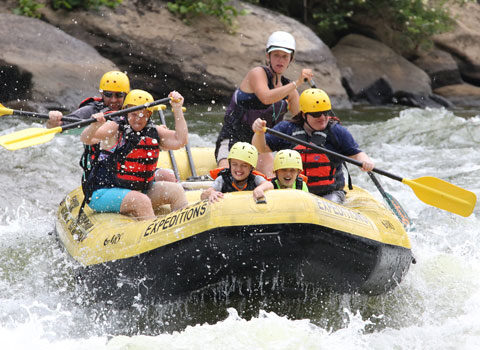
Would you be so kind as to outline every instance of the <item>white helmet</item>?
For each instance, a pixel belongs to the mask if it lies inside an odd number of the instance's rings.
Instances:
[[[269,53],[275,50],[280,50],[292,54],[292,58],[295,51],[296,47],[295,39],[290,33],[282,31],[277,31],[272,33],[268,39],[266,47],[266,52]]]

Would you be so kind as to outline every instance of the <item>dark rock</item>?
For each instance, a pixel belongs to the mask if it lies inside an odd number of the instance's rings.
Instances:
[[[337,59],[337,63],[344,78],[343,83],[352,99],[366,99],[372,103],[385,103],[398,93],[406,91],[412,96],[429,96],[432,92],[430,86],[430,79],[426,73],[416,66],[402,57],[380,42],[360,35],[350,34],[343,38],[332,50]]]
[[[423,70],[430,76],[432,83],[432,89],[433,89],[448,85],[463,83],[457,63],[453,58],[452,55],[442,50],[434,49],[422,55],[417,59],[412,62]]]
[[[30,98],[30,92],[32,88],[32,73],[24,70],[15,65],[6,62],[0,59],[0,101],[9,101],[15,99],[26,99]]]

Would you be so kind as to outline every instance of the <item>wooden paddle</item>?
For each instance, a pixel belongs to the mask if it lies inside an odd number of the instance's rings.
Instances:
[[[83,127],[97,121],[95,118],[90,118],[85,120],[80,121],[63,126],[61,126],[49,129],[39,128],[32,128],[26,129],[2,136],[0,136],[0,145],[9,150],[16,150],[48,142],[52,140],[57,133],[61,133],[67,130],[77,128]],[[161,104],[170,101],[170,97],[165,98],[141,105],[128,108],[108,114],[107,117],[110,118],[121,115],[127,114],[134,111],[143,109]]]
[[[467,217],[473,212],[476,202],[476,196],[474,193],[440,179],[429,176],[421,177],[414,180],[403,178],[380,169],[374,168],[372,171],[408,185],[420,200],[427,204],[459,215]],[[331,155],[360,167],[363,167],[361,162],[319,146],[312,144],[270,128],[263,128],[267,132],[278,137],[294,143],[299,144],[319,152]]]
[[[390,194],[385,191],[378,180],[372,172],[368,172],[368,174],[375,185],[381,194],[385,201],[392,211],[403,225],[407,229],[411,227],[412,223],[407,213],[396,199]],[[309,82],[312,88],[318,88],[312,78]]]
[[[49,119],[49,115],[40,113],[17,110],[6,108],[3,104],[0,103],[0,117],[4,115],[15,115],[31,117],[39,118],[44,119]],[[77,118],[65,117],[61,117],[63,121],[73,122],[77,122],[80,120]]]

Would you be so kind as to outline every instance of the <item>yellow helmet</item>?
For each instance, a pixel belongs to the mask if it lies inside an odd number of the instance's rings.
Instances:
[[[288,169],[292,168],[296,169],[303,170],[303,166],[302,159],[300,153],[294,150],[286,149],[287,150],[282,150],[277,153],[274,159],[274,166],[273,170],[276,171],[280,169]]]
[[[100,81],[99,88],[102,91],[109,91],[129,93],[130,91],[130,86],[129,79],[125,73],[118,71],[112,71],[105,73],[102,77]]]
[[[252,145],[246,142],[236,142],[232,147],[227,158],[228,159],[234,158],[245,162],[251,165],[255,168],[257,166],[258,156],[258,152],[256,148]]]
[[[318,112],[328,111],[331,110],[331,103],[329,98],[327,94],[321,89],[312,88],[306,90],[302,92],[299,99],[299,103],[300,109],[303,113]]]
[[[124,108],[129,105],[138,106],[144,104],[148,102],[153,102],[154,100],[151,94],[143,90],[135,89],[130,91],[127,95],[124,100],[123,107]],[[154,112],[155,107],[150,107],[146,109],[150,111],[150,112]]]

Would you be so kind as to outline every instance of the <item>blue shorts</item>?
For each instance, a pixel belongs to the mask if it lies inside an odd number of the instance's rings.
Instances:
[[[91,209],[97,212],[104,212],[119,213],[120,211],[121,204],[126,195],[131,191],[130,189],[120,188],[103,188],[97,190],[93,192],[91,200],[89,204],[88,204]]]

